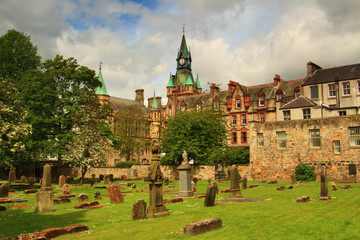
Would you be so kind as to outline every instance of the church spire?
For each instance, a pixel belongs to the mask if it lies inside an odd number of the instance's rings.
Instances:
[[[102,74],[101,69],[102,63],[100,60],[99,65],[99,71],[98,76],[100,83],[101,81],[101,86],[100,86],[95,89],[95,93],[98,95],[105,95],[109,96],[108,92],[107,92],[104,80]]]
[[[154,96],[152,106],[152,108],[156,108],[154,109],[159,108],[156,98],[155,94],[155,90],[154,92]]]

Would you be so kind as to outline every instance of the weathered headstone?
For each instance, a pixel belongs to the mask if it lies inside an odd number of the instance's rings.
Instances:
[[[61,189],[64,185],[65,183],[66,185],[66,177],[63,175],[62,174],[59,178],[59,186]]]
[[[110,178],[110,176],[109,175],[105,175],[104,180],[104,184],[106,184],[106,185],[111,183]]]
[[[232,165],[231,170],[231,179],[230,194],[230,198],[239,198],[244,197],[241,194],[239,183],[239,173],[238,169],[236,165]]]
[[[321,180],[321,195],[319,199],[320,200],[329,200],[328,195],[328,187],[327,174],[327,170],[325,165],[322,165],[321,170],[320,176]]]
[[[35,197],[35,212],[38,213],[49,212],[53,211],[54,197],[53,193],[51,191],[47,191],[41,190],[43,191],[38,192]]]
[[[222,220],[219,218],[208,218],[210,219],[206,219],[199,221],[191,223],[185,225],[184,230],[184,234],[189,236],[193,236],[196,235],[210,231],[215,230],[222,227]]]
[[[106,186],[108,193],[108,194],[110,198],[111,203],[124,203],[124,199],[120,188],[117,184],[110,184]]]
[[[134,183],[130,186],[134,189],[136,188],[136,184]]]
[[[212,185],[208,186],[206,195],[204,203],[205,208],[206,207],[210,207],[215,205],[215,202],[216,194],[218,191],[218,187],[216,183],[212,183],[210,184]]]
[[[70,194],[71,192],[71,186],[68,184],[64,184],[62,188],[63,195],[64,194]]]
[[[169,184],[169,178],[165,177],[164,180],[164,186],[168,186]]]
[[[177,168],[179,172],[179,186],[178,197],[190,197],[194,196],[194,192],[192,191],[191,180],[191,167],[188,163],[187,151],[184,151],[183,156],[183,161],[181,165]]]
[[[310,197],[308,196],[304,196],[297,198],[297,201],[296,199],[297,203],[301,202],[299,203],[309,202],[310,201]]]
[[[94,197],[97,201],[98,200],[102,199],[101,194],[98,190],[96,192],[95,190]]]
[[[20,179],[22,183],[26,183],[28,180],[26,176],[24,175],[22,175]]]
[[[192,186],[192,190],[195,194],[197,192],[196,185],[197,184],[193,181],[191,182]]]
[[[15,182],[16,180],[16,168],[12,167],[10,169],[8,181],[11,182]]]
[[[147,210],[147,218],[153,218],[159,216],[166,216],[169,214],[164,205],[163,198],[162,186],[163,182],[163,175],[160,168],[160,148],[158,142],[154,140],[151,147],[152,155],[150,170],[147,178],[149,186],[149,206]]]
[[[215,179],[218,180],[225,180],[226,174],[225,175],[224,165],[222,164],[218,164],[216,165],[215,166]]]
[[[29,177],[28,180],[30,186],[33,186],[35,182],[35,178],[33,177]]]
[[[290,175],[293,186],[295,184],[297,184],[296,174],[295,173]]]
[[[336,182],[331,182],[332,187],[334,191],[337,191],[338,189],[335,183]]]
[[[87,194],[83,193],[81,193],[80,195],[79,193],[78,200],[79,201],[88,201],[88,197]]]
[[[132,220],[145,219],[146,215],[146,204],[144,200],[136,200],[135,204],[132,205]]]
[[[247,177],[248,176],[244,175],[241,181],[242,183],[242,188],[245,189],[247,188]]]
[[[51,191],[51,193],[53,189],[51,183],[51,166],[47,164],[46,164],[43,169],[43,173],[42,184],[40,190],[43,191]]]
[[[2,183],[4,184],[0,184],[0,197],[8,197],[9,188],[9,184],[7,183]]]

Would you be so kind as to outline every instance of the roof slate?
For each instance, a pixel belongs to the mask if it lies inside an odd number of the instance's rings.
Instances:
[[[288,109],[299,108],[308,107],[312,107],[316,105],[316,104],[309,99],[302,95],[299,96],[299,97],[285,104],[280,108],[281,110]]]
[[[149,110],[145,107],[146,106],[140,104],[139,102],[132,100],[115,97],[110,96],[109,102],[109,106],[111,107],[114,112],[117,111],[124,111],[127,106],[134,105],[138,105],[143,111],[145,115]]]

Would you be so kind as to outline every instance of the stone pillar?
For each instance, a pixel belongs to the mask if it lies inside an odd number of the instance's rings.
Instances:
[[[319,199],[321,200],[325,200],[325,198],[329,199],[328,196],[328,187],[327,172],[326,165],[322,163],[320,176],[321,180],[321,195]]]
[[[42,185],[40,189],[42,191],[51,191],[52,193],[53,187],[52,189],[51,178],[51,166],[47,164],[46,164],[43,169],[43,172]]]
[[[152,144],[151,151],[152,149],[152,156],[150,170],[147,179],[149,186],[149,206],[147,212],[147,217],[152,218],[160,216],[166,216],[169,214],[164,205],[163,200],[163,194],[162,190],[163,178],[164,178],[160,168],[159,146],[156,140]]]
[[[242,197],[240,189],[239,180],[239,173],[238,169],[236,165],[232,165],[231,170],[231,179],[230,194],[230,198],[240,198]]]
[[[183,158],[184,158],[182,164],[177,168],[179,172],[179,188],[178,197],[190,197],[194,196],[194,192],[192,191],[191,178],[191,167],[188,163],[187,159],[187,155],[186,151],[184,151]]]
[[[47,165],[44,166],[43,170],[42,187],[40,188],[40,192],[37,192],[35,198],[35,205],[34,209],[36,213],[49,212],[53,211],[54,197],[54,195],[52,191],[53,189],[51,185],[51,166],[47,164]]]
[[[245,174],[242,179],[242,188],[245,189],[247,188],[247,177]]]
[[[16,180],[16,168],[12,167],[10,169],[9,177],[8,181],[11,182],[15,182]]]

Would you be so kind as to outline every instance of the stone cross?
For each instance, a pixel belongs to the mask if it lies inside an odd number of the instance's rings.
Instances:
[[[231,179],[230,194],[230,198],[240,198],[242,197],[239,184],[239,174],[238,167],[236,165],[232,165],[231,170]]]
[[[8,181],[11,182],[15,182],[16,180],[16,168],[12,167],[10,169]]]
[[[206,195],[204,203],[204,207],[210,207],[215,205],[215,201],[217,190],[218,192],[218,188],[217,184],[213,182],[210,186],[208,186]]]

